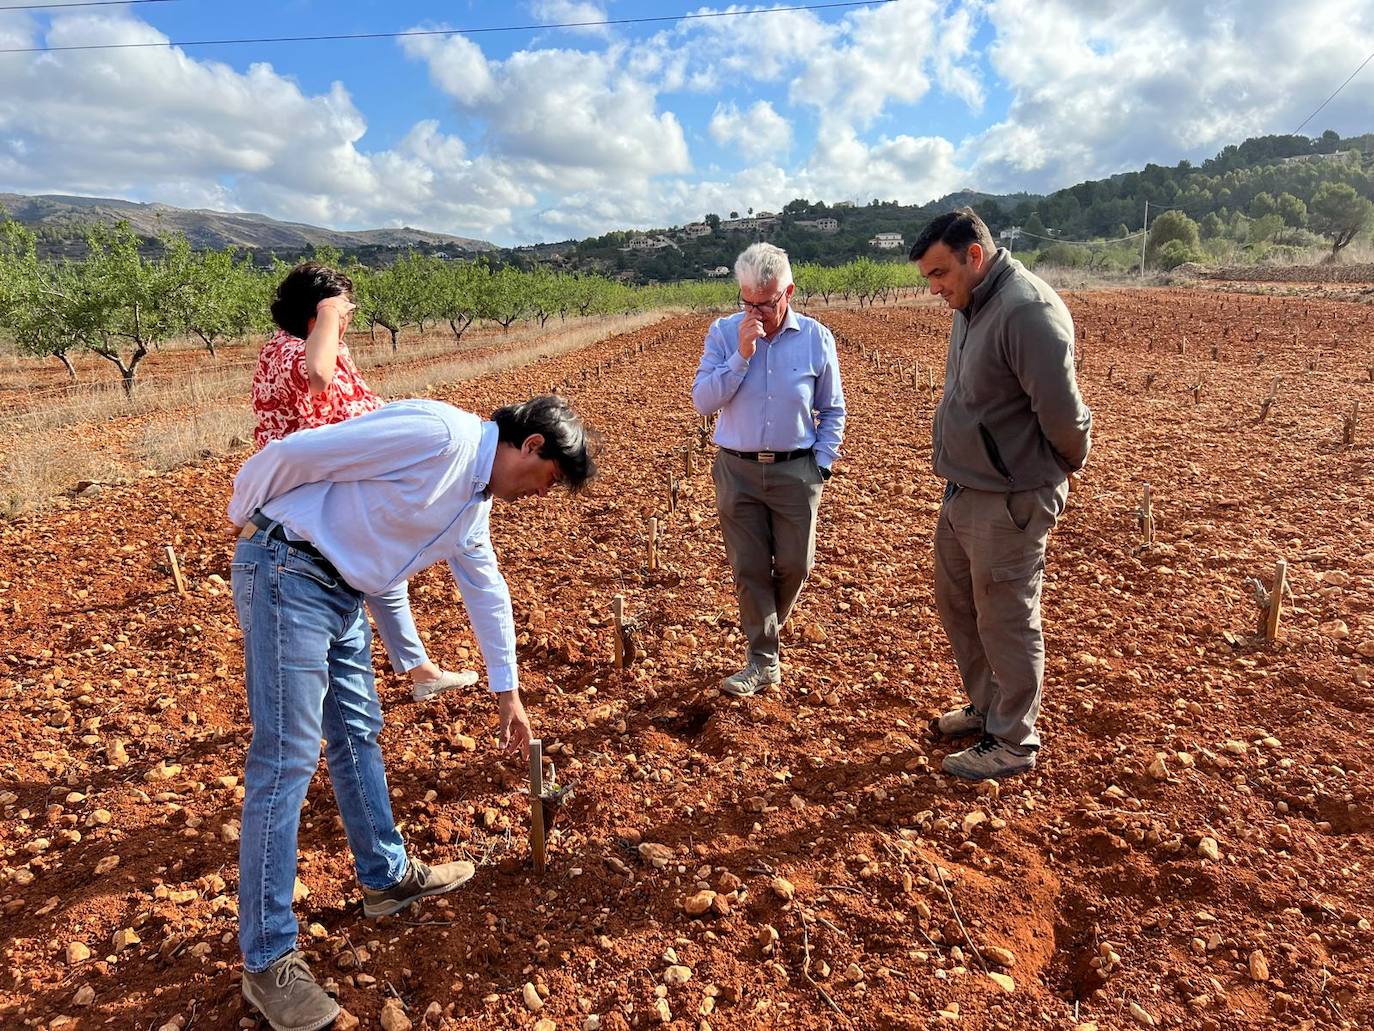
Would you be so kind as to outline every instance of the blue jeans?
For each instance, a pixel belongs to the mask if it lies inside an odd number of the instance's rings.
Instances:
[[[239,883],[240,944],[246,969],[256,973],[296,947],[298,927],[292,911],[300,811],[318,764],[322,737],[336,800],[361,884],[374,889],[393,886],[407,871],[406,849],[393,817],[378,738],[383,722],[372,673],[370,634],[360,594],[305,553],[260,532],[238,542],[232,566],[233,600],[244,639],[247,694],[253,733],[245,764]]]
[[[394,672],[403,674],[424,663],[428,659],[410,608],[407,582],[403,582],[383,594],[366,596],[366,605],[376,623],[378,633],[382,640]]]

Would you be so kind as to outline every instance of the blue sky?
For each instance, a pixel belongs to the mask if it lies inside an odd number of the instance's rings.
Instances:
[[[512,244],[687,222],[712,211],[775,209],[790,199],[925,201],[959,188],[1039,192],[1155,162],[1202,159],[1251,134],[1290,131],[1374,49],[1374,6],[1365,0],[1314,0],[1300,8],[1275,0],[900,0],[857,9],[778,12],[665,24],[383,40],[256,44],[0,56],[0,191],[73,193],[234,210],[346,228],[407,224]],[[0,14],[0,47],[501,26],[791,6],[672,3],[668,0],[458,0],[450,3],[180,0],[139,5]],[[1374,129],[1373,65],[1307,128],[1352,134]]]

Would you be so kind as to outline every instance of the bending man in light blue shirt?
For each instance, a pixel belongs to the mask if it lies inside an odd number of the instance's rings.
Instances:
[[[840,451],[845,421],[845,405],[834,338],[826,326],[789,308],[794,288],[787,253],[772,245],[760,242],[744,250],[734,267],[742,298],[741,313],[716,320],[710,328],[692,390],[693,407],[704,417],[720,412],[713,440],[720,448],[713,469],[724,542],[732,570],[749,650],[745,667],[721,681],[722,690],[742,698],[781,682],[780,633],[814,564],[816,519],[823,486]]]
[[[329,772],[370,918],[389,915],[426,896],[454,889],[474,875],[471,863],[428,866],[409,857],[393,818],[379,743],[381,711],[373,677],[364,594],[379,594],[439,561],[447,561],[457,582],[498,700],[501,748],[527,754],[531,731],[519,694],[511,598],[492,547],[489,522],[493,498],[509,502],[545,493],[560,482],[576,491],[596,473],[589,434],[562,398],[547,396],[498,410],[489,422],[439,401],[403,400],[335,425],[301,431],[270,444],[246,461],[236,477],[228,518],[241,531],[232,566],[233,599],[244,638],[247,691],[253,734],[245,765],[239,896],[240,941],[245,967],[243,994],[279,1028],[325,1027],[339,1009],[315,982],[296,948],[298,926],[292,911],[300,810],[324,740]]]

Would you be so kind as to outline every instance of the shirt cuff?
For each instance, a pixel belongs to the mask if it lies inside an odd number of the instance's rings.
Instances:
[[[518,688],[518,672],[516,664],[497,666],[488,666],[487,671],[490,691],[495,694],[506,693]]]
[[[730,354],[727,364],[730,369],[737,373],[742,374],[747,371],[749,364],[749,360],[742,357],[737,349]]]

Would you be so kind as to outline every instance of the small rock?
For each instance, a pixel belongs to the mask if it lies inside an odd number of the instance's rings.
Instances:
[[[110,855],[103,858],[96,864],[95,871],[96,874],[102,876],[110,872],[118,866],[121,858],[117,855]]]
[[[795,896],[795,888],[793,884],[785,878],[779,876],[773,879],[770,886],[773,891],[777,896],[785,901],[791,901]]]
[[[293,888],[293,902],[298,903],[305,900],[309,896],[310,892],[309,888],[297,877],[295,880]]]
[[[528,1009],[533,1012],[537,1012],[543,1007],[544,1003],[533,983],[526,982],[522,990],[523,1001]]]
[[[1014,992],[1015,988],[1015,984],[1012,977],[1006,974],[990,972],[986,975],[1004,992],[1010,994]]]
[[[1213,837],[1205,836],[1201,838],[1197,847],[1198,853],[1207,859],[1213,862],[1219,862],[1220,858],[1219,846],[1217,842]]]
[[[380,1023],[384,1031],[408,1031],[414,1026],[400,1001],[395,998],[388,998],[382,1007],[380,1014]]]
[[[534,1031],[557,1031],[557,1025],[552,1019],[546,1018],[542,1018],[534,1024]]]
[[[672,1014],[666,999],[658,998],[655,1004],[655,1011],[661,1023],[668,1024],[672,1021]]]
[[[1260,949],[1251,952],[1248,959],[1248,966],[1251,979],[1257,982],[1264,982],[1268,980],[1270,975],[1265,957]]]
[[[673,858],[673,850],[665,845],[649,842],[643,842],[638,847],[638,852],[643,860],[658,869],[663,869]]]
[[[77,941],[73,941],[68,944],[66,948],[66,960],[69,965],[76,965],[89,959],[91,955],[91,951],[83,942]]]
[[[1138,1023],[1147,1027],[1152,1027],[1156,1026],[1156,1021],[1153,1016],[1135,1002],[1131,1002],[1128,1007],[1128,1011],[1131,1017]]]
[[[360,1020],[346,1009],[341,1009],[332,1026],[332,1031],[356,1031],[360,1026]],[[253,1026],[257,1027],[256,1022]]]
[[[112,937],[112,942],[113,950],[116,954],[134,945],[141,943],[141,938],[132,928],[125,928],[116,932]]]
[[[91,1005],[95,999],[95,990],[90,984],[80,986],[73,998],[73,1004],[79,1007],[86,1007]]]
[[[962,828],[965,837],[971,835],[978,826],[987,821],[987,814],[981,810],[974,810],[967,814],[962,821]]]
[[[683,909],[689,916],[700,916],[710,911],[717,897],[717,893],[708,889],[703,889],[685,899],[683,903]]]
[[[662,978],[666,984],[677,986],[687,983],[692,978],[692,971],[689,967],[681,965],[675,965],[667,968]]]
[[[583,1031],[601,1031],[602,1023],[600,1015],[592,1014],[587,1016],[583,1023],[582,1027]]]
[[[1169,775],[1167,767],[1165,763],[1164,756],[1160,753],[1150,765],[1148,769],[1149,776],[1158,781],[1166,781]]]
[[[423,1018],[424,1022],[428,1024],[435,1025],[439,1024],[442,1020],[443,1012],[442,1008],[437,1001],[432,1001],[426,1009]]]
[[[1009,969],[1015,966],[1015,956],[1012,950],[1003,947],[992,945],[983,946],[981,951],[983,956],[1000,966]]]

